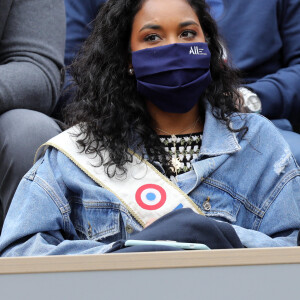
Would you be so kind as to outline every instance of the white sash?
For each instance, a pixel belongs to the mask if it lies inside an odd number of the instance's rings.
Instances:
[[[81,152],[76,141],[76,135],[80,132],[78,127],[73,127],[51,139],[40,147],[54,147],[65,155],[84,172],[98,184],[115,195],[135,218],[143,227],[150,221],[157,219],[173,210],[181,208],[190,208],[194,211],[203,215],[203,213],[197,205],[180,189],[148,162],[136,154],[130,151],[133,155],[133,162],[125,164],[127,171],[126,176],[115,176],[109,179],[102,164],[100,167],[100,157],[93,154],[88,154]],[[108,155],[108,151],[102,151],[103,161],[107,161]]]

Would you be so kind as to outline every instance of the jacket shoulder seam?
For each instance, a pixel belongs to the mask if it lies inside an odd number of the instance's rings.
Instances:
[[[296,177],[300,176],[300,169],[294,169],[285,175],[275,186],[270,195],[264,203],[262,207],[263,211],[263,215],[257,225],[255,230],[258,230],[260,227],[263,219],[265,215],[269,209],[276,200],[278,196],[283,189],[290,181]]]

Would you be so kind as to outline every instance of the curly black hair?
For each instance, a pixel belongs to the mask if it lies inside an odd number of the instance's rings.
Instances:
[[[71,71],[76,88],[75,98],[72,104],[67,108],[66,121],[69,126],[79,124],[84,138],[78,138],[78,143],[86,153],[98,154],[102,158],[100,151],[104,149],[109,152],[109,161],[100,163],[105,165],[108,176],[115,176],[119,171],[126,173],[125,163],[132,160],[132,155],[127,149],[135,143],[138,135],[140,141],[134,150],[145,153],[144,149],[151,161],[158,160],[169,169],[170,165],[170,157],[166,152],[158,136],[151,126],[152,120],[143,98],[137,93],[135,77],[128,74],[128,66],[130,59],[130,38],[133,20],[145,0],[108,0],[103,6],[94,22],[93,31],[83,46],[71,67]],[[209,9],[204,0],[186,0],[196,12],[198,17],[211,53],[211,70],[212,82],[199,100],[203,107],[203,98],[207,99],[213,108],[220,108],[214,111],[215,117],[226,123],[228,128],[233,131],[230,127],[230,115],[238,110],[239,95],[237,91],[238,81],[237,72],[230,67],[223,59],[223,48],[220,43],[217,27],[215,22],[209,13]]]

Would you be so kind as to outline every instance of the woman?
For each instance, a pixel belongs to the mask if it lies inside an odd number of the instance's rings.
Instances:
[[[238,112],[239,95],[236,90],[236,75],[222,59],[222,52],[215,24],[208,12],[204,0],[163,0],[126,1],[108,0],[96,19],[93,32],[73,66],[73,74],[77,87],[76,99],[69,111],[69,124],[77,125],[48,143],[49,149],[24,178],[15,196],[4,225],[0,247],[3,256],[65,254],[91,254],[108,252],[122,247],[123,243],[113,243],[128,239],[171,240],[206,243],[212,248],[237,247],[296,246],[300,220],[300,172],[288,147],[269,121],[256,114],[243,114]]]

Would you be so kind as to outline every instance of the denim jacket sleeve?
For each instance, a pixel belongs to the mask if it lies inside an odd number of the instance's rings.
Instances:
[[[240,226],[234,225],[233,226],[241,241],[245,247],[280,247],[297,246],[297,238],[299,230],[300,200],[299,188],[300,184],[300,172],[299,168],[294,168],[285,174],[281,181],[275,186],[270,195],[264,204],[267,208],[263,218],[259,222],[257,230],[247,229]],[[279,216],[281,217],[279,221]]]
[[[111,245],[92,240],[83,240],[79,238],[69,217],[70,209],[68,202],[59,186],[62,186],[55,179],[59,174],[54,176],[55,170],[51,170],[49,161],[44,162],[42,158],[25,176],[22,180],[17,190],[6,218],[0,240],[0,250],[1,256],[28,256],[61,255],[96,254],[103,253],[110,249]],[[44,176],[40,176],[37,171],[42,164],[44,164]]]

